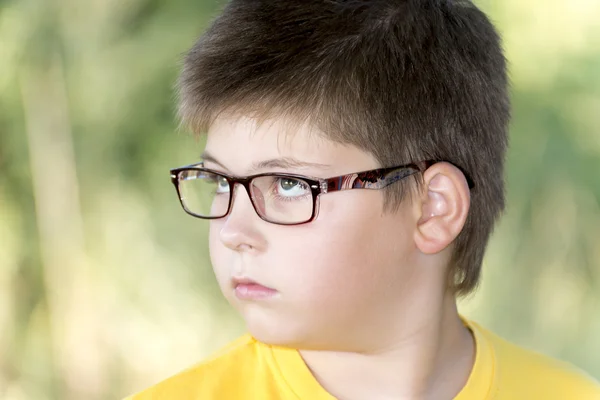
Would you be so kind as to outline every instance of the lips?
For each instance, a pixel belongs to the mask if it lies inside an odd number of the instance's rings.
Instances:
[[[244,278],[233,278],[232,281],[234,292],[237,298],[243,300],[262,300],[270,298],[277,294],[277,290],[262,285],[251,279],[243,277]]]

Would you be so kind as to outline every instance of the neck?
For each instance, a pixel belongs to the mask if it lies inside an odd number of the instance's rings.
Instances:
[[[324,388],[336,398],[345,400],[362,399],[404,399],[441,400],[454,398],[466,383],[472,367],[475,354],[475,346],[470,332],[463,324],[459,317],[454,296],[446,294],[433,305],[430,299],[424,299],[426,307],[411,307],[414,312],[410,315],[405,314],[396,321],[390,321],[378,346],[359,352],[299,351],[315,377]]]

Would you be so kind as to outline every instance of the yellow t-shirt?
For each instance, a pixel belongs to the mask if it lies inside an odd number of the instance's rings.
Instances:
[[[190,399],[217,400],[281,400],[294,399],[317,400],[335,400],[319,384],[309,370],[297,350],[266,345],[246,335],[233,342],[211,358],[156,385],[125,400]],[[567,364],[515,346],[472,322],[464,321],[474,334],[476,345],[476,356],[474,365],[467,383],[454,400],[600,400],[600,385],[582,372]]]

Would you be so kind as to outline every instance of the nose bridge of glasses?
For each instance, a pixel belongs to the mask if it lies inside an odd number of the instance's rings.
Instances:
[[[247,200],[253,209],[256,211],[255,199],[253,197],[252,191],[250,186],[252,179],[250,178],[239,178],[230,180],[231,201],[230,210],[230,214],[235,206],[235,205],[238,200],[239,193],[238,192],[240,186],[243,187],[245,192],[247,196]]]

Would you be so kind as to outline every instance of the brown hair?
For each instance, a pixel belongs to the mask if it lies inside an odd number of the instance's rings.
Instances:
[[[443,160],[455,164],[469,175],[475,186],[471,193],[471,208],[464,228],[456,240],[450,269],[451,285],[457,294],[467,294],[477,285],[486,246],[496,220],[504,207],[503,165],[507,142],[509,107],[506,68],[498,34],[486,16],[468,0],[232,0],[186,56],[179,83],[180,113],[183,122],[196,131],[205,131],[220,112],[231,111],[255,114],[262,117],[288,116],[312,122],[332,140],[357,146],[373,154],[384,167],[424,160]],[[390,190],[385,204],[398,204],[404,190]]]

